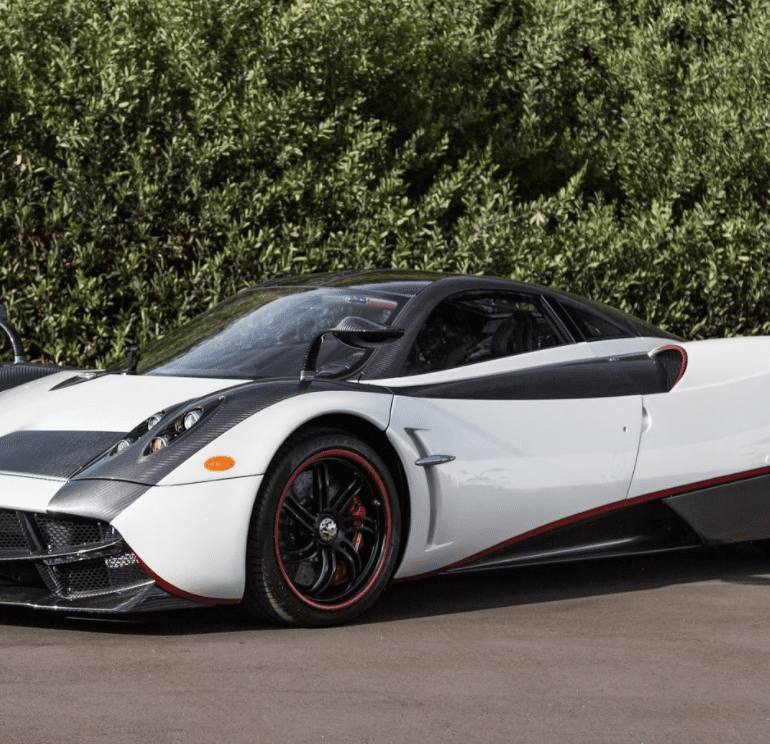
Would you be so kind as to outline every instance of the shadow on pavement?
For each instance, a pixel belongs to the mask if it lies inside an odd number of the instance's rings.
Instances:
[[[510,607],[619,593],[644,591],[672,585],[712,581],[747,584],[770,585],[770,562],[751,545],[735,545],[721,548],[690,550],[665,554],[596,560],[499,570],[473,574],[437,576],[429,579],[399,582],[391,586],[385,596],[360,622],[381,622],[506,607]]]
[[[643,591],[672,585],[714,581],[763,586],[770,586],[770,562],[749,544],[663,554],[508,569],[461,575],[443,575],[392,584],[375,606],[354,624],[366,625],[506,607],[510,607],[619,593]],[[247,618],[236,605],[135,615],[88,616],[14,608],[0,609],[0,625],[25,626],[97,633],[163,636],[208,634],[215,633],[276,631],[274,626],[256,624]]]

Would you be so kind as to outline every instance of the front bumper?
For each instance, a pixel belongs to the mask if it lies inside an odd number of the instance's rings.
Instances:
[[[98,520],[7,509],[0,509],[0,605],[92,612],[131,612],[200,606],[194,602],[170,594],[157,586],[145,572],[136,556],[113,526]]]

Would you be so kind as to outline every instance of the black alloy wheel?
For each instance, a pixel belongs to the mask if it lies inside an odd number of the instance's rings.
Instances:
[[[315,430],[281,448],[265,477],[256,502],[250,526],[246,592],[244,598],[246,608],[269,619],[310,626],[337,624],[351,619],[367,609],[383,591],[395,568],[400,538],[400,509],[395,485],[386,465],[373,448],[354,436],[332,430]]]

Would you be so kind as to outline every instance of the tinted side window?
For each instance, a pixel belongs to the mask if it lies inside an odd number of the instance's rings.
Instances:
[[[443,370],[478,362],[558,346],[565,342],[544,312],[538,297],[514,293],[482,293],[474,292],[455,296],[444,301],[431,313],[417,337],[401,374],[417,374]]]
[[[629,337],[635,336],[629,330],[599,314],[585,308],[567,304],[563,304],[564,309],[571,317],[584,337],[586,341]]]

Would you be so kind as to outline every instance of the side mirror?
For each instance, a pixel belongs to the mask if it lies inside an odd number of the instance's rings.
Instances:
[[[0,305],[0,327],[8,336],[11,342],[14,354],[14,364],[20,364],[26,361],[24,356],[23,347],[20,336],[14,326],[8,319],[6,310],[4,305]]]
[[[349,316],[342,319],[334,328],[325,330],[318,334],[310,344],[305,354],[300,379],[305,381],[314,377],[317,360],[323,339],[326,334],[331,333],[342,342],[354,347],[364,349],[370,349],[382,344],[398,339],[405,333],[405,329],[387,326],[364,318],[353,316]]]
[[[405,329],[395,328],[374,322],[360,317],[350,316],[341,320],[330,332],[337,338],[347,344],[356,348],[372,348],[399,338],[404,335]]]

